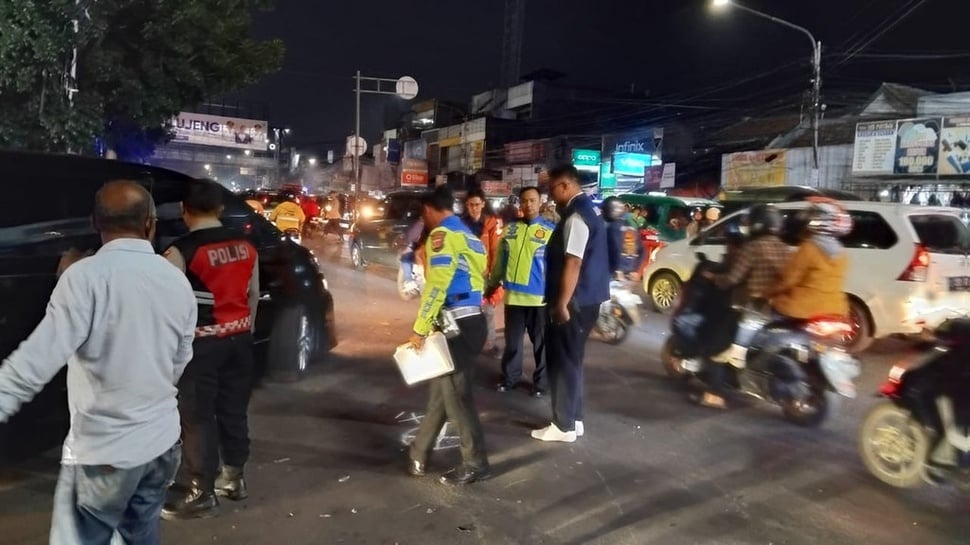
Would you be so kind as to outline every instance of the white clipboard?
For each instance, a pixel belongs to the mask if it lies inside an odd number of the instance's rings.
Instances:
[[[411,385],[452,373],[454,369],[454,364],[447,343],[446,337],[440,332],[434,332],[425,339],[424,345],[421,351],[416,351],[407,343],[401,345],[396,348],[394,355],[394,359],[406,384]]]

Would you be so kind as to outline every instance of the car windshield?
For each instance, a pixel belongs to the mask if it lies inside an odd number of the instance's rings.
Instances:
[[[910,215],[910,222],[916,231],[920,241],[926,249],[932,253],[961,254],[970,252],[970,233],[959,217],[945,214]]]

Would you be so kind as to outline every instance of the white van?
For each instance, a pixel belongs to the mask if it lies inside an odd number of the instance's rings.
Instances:
[[[916,206],[887,203],[844,201],[854,221],[852,232],[842,240],[849,252],[850,264],[846,280],[846,290],[849,296],[854,333],[847,343],[852,351],[859,352],[869,346],[874,338],[900,334],[914,334],[933,329],[950,316],[970,314],[970,233],[961,218],[961,210],[952,208]],[[728,231],[738,226],[744,212],[737,212],[726,217],[692,239],[675,242],[661,249],[656,258],[644,271],[644,288],[655,309],[661,312],[669,311],[676,303],[682,283],[688,279],[697,262],[696,254],[701,251],[710,259],[721,259]],[[773,205],[785,215],[808,206],[806,202],[790,202]]]

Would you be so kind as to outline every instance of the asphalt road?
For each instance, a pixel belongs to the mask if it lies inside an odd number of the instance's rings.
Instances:
[[[417,480],[403,474],[403,445],[423,410],[426,390],[404,386],[390,357],[396,345],[406,340],[417,303],[400,301],[387,271],[352,272],[336,246],[317,247],[337,303],[339,345],[329,359],[298,384],[264,386],[255,394],[251,408],[253,456],[247,471],[252,497],[241,503],[224,502],[220,518],[162,525],[166,544],[472,544],[848,544],[970,545],[970,498],[948,488],[891,489],[867,475],[856,453],[856,430],[881,379],[907,345],[897,341],[879,342],[865,357],[859,399],[842,402],[821,430],[800,429],[783,421],[777,408],[741,399],[724,413],[693,406],[662,375],[657,357],[667,327],[663,319],[650,313],[626,343],[616,348],[591,339],[587,359],[586,437],[571,445],[532,441],[529,431],[550,421],[549,401],[531,399],[526,391],[496,394],[497,360],[481,359],[478,399],[495,478],[460,490],[445,488],[432,477]],[[0,474],[0,544],[38,545],[46,542],[57,463],[57,451]],[[454,437],[444,436],[430,466],[436,474],[459,460]]]

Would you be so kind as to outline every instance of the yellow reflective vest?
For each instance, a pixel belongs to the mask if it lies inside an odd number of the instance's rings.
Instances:
[[[505,290],[505,297],[504,301],[506,305],[532,307],[543,306],[546,275],[545,249],[555,227],[553,223],[544,217],[540,216],[530,222],[522,219],[508,225],[499,250],[499,255],[490,280],[491,286],[501,282]]]

